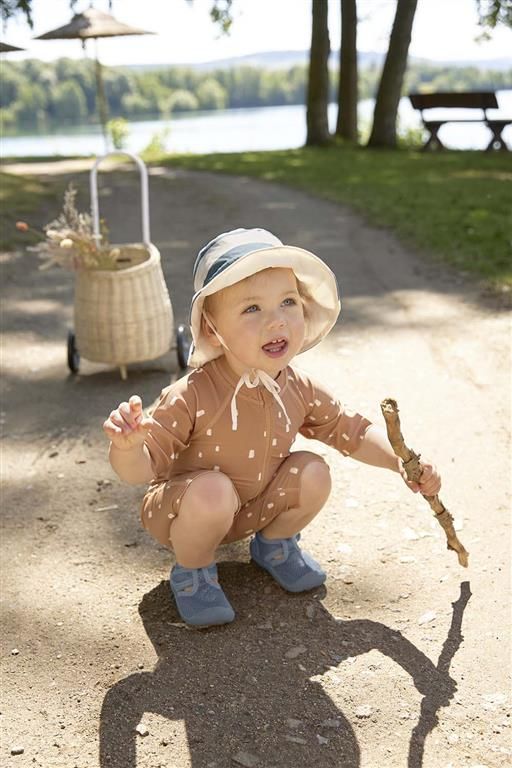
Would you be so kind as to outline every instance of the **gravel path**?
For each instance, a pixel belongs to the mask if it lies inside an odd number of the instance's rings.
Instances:
[[[286,241],[314,250],[332,266],[342,287],[343,317],[326,342],[300,358],[300,364],[329,384],[342,399],[380,422],[379,402],[388,395],[398,399],[405,438],[437,463],[444,478],[442,497],[455,516],[460,538],[470,552],[470,569],[460,569],[422,499],[410,493],[397,477],[356,463],[315,442],[331,466],[335,487],[324,511],[304,534],[303,543],[328,569],[327,589],[303,596],[288,596],[250,563],[246,542],[223,548],[219,573],[238,616],[233,626],[197,633],[182,627],[165,583],[172,559],[139,528],[138,506],[144,489],[121,486],[109,468],[101,422],[114,405],[136,391],[148,406],[177,374],[175,354],[130,369],[127,383],[114,370],[84,360],[78,377],[68,375],[65,359],[65,332],[72,323],[72,276],[60,271],[37,272],[33,254],[3,253],[3,503],[1,764],[25,768],[226,768],[230,766],[376,768],[503,768],[511,761],[510,714],[510,316],[481,296],[477,286],[414,255],[385,231],[369,227],[347,209],[282,187],[240,178],[153,169],[151,180],[152,239],[160,251],[177,321],[186,321],[191,292],[191,268],[198,248],[213,235],[236,226],[265,226]],[[101,208],[114,239],[139,241],[138,192],[132,173],[116,172],[102,176]],[[88,206],[87,173],[64,164],[35,171],[70,175],[85,190],[80,207]]]

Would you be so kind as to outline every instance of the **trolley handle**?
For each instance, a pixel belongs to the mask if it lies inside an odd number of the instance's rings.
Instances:
[[[93,234],[98,246],[101,239],[99,214],[98,191],[97,179],[98,167],[103,160],[112,155],[117,155],[121,154],[126,155],[132,159],[138,167],[139,171],[141,187],[142,238],[143,245],[150,246],[149,208],[148,175],[146,166],[142,160],[138,155],[124,151],[110,152],[97,158],[90,172],[90,187],[91,209],[93,224]]]

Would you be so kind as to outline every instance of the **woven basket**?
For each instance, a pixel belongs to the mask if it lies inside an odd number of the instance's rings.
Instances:
[[[98,270],[82,270],[77,272],[75,286],[74,320],[77,346],[81,355],[91,361],[116,364],[120,366],[152,359],[161,356],[169,350],[174,333],[172,307],[162,271],[159,252],[153,244],[124,244],[115,247],[120,249],[122,259],[128,258],[134,265],[116,271]]]
[[[172,307],[160,263],[160,253],[150,240],[148,174],[144,163],[138,156],[128,152],[123,152],[134,161],[139,170],[141,186],[141,209],[142,243],[118,245],[117,270],[81,270],[76,273],[74,313],[76,344],[79,355],[95,362],[110,363],[120,366],[122,378],[126,378],[126,364],[145,361],[161,356],[169,350],[174,333]],[[90,173],[91,208],[94,234],[97,243],[101,243],[97,177],[99,164],[112,153],[108,153],[95,161]]]

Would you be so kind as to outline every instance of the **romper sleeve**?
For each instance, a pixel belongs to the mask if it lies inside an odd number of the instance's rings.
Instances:
[[[151,416],[153,423],[145,439],[145,443],[150,455],[153,472],[153,479],[157,481],[167,479],[172,472],[173,461],[178,457],[179,452],[187,448],[194,428],[197,408],[197,398],[194,388],[181,380],[162,391],[160,398]]]
[[[345,456],[350,455],[357,449],[371,423],[367,418],[343,405],[333,394],[322,385],[303,374],[300,377],[300,387],[306,411],[303,423],[299,430],[304,437],[318,440],[340,451]]]

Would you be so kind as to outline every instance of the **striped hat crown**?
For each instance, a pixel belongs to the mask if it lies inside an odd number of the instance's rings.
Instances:
[[[258,228],[248,229],[239,228],[219,235],[206,244],[198,253],[193,272],[195,294],[191,303],[190,323],[193,340],[189,357],[189,365],[196,368],[223,354],[223,350],[212,346],[201,330],[201,317],[205,298],[258,272],[272,267],[292,269],[297,279],[304,286],[306,331],[302,352],[318,343],[330,330],[336,321],[340,310],[340,305],[336,280],[330,268],[318,257],[306,250],[293,246],[285,245],[274,235],[266,230]]]

